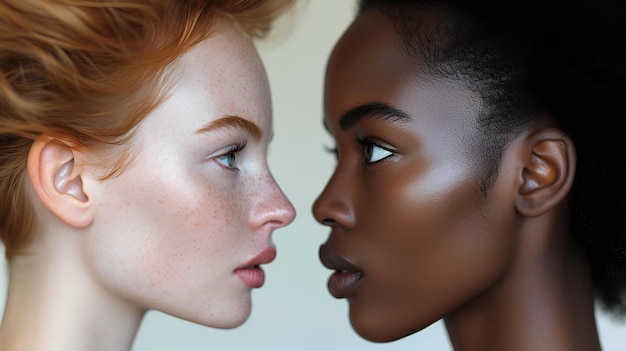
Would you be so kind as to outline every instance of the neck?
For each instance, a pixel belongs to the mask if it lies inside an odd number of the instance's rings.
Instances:
[[[130,349],[139,326],[145,312],[126,303],[122,298],[114,296],[93,280],[84,263],[66,251],[43,255],[37,254],[12,258],[9,267],[9,287],[4,317],[0,329],[0,350],[59,350],[70,351],[77,350],[120,351]]]
[[[594,314],[594,300],[588,265],[584,255],[576,245],[562,245],[547,244],[537,250],[536,239],[534,243],[525,243],[526,250],[519,255],[510,271],[488,291],[445,318],[445,323],[452,345],[456,351],[483,351],[498,350],[521,351],[539,350],[566,351],[601,351]]]

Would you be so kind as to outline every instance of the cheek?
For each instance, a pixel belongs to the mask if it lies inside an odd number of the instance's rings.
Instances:
[[[425,262],[433,270],[440,272],[451,266],[457,271],[465,268],[464,262],[479,263],[485,261],[477,270],[488,269],[496,262],[507,256],[512,243],[510,235],[505,235],[507,226],[502,222],[501,212],[492,211],[483,195],[478,191],[478,179],[470,174],[465,174],[462,168],[454,166],[442,166],[425,173],[410,171],[418,176],[396,177],[396,181],[366,185],[371,195],[360,219],[367,221],[362,228],[367,228],[368,238],[376,248],[368,256],[374,258],[381,255],[384,262],[376,267],[394,264],[398,269],[422,270]]]
[[[240,194],[228,187],[213,184],[195,187],[183,185],[169,190],[169,194],[162,195],[159,204],[151,210],[160,215],[157,222],[159,227],[170,228],[163,232],[163,239],[183,244],[188,241],[185,239],[210,240],[221,236],[225,239],[229,237],[224,232],[228,230],[236,230],[244,227],[247,219],[244,215],[243,202]]]
[[[163,296],[189,299],[197,291],[217,290],[219,280],[229,276],[234,268],[230,266],[242,244],[241,234],[246,226],[242,205],[241,196],[226,184],[217,184],[182,176],[178,177],[156,177],[142,182],[121,182],[109,188],[109,205],[99,218],[101,222],[95,223],[89,246],[90,260],[104,283],[126,297],[149,306],[159,306],[165,304]]]
[[[387,184],[383,187],[374,187],[363,219],[368,219],[361,228],[367,228],[363,236],[362,267],[367,277],[361,295],[351,303],[351,315],[356,328],[376,338],[400,337],[420,330],[436,321],[492,284],[502,273],[510,263],[512,248],[511,235],[507,234],[502,222],[493,219],[481,194],[477,191],[474,177],[447,177],[445,172],[434,172],[430,178],[410,179]]]
[[[123,196],[130,197],[131,192],[135,193],[133,199],[120,209],[116,220],[125,222],[127,228],[137,233],[144,233],[150,238],[149,242],[156,244],[166,244],[170,247],[179,249],[185,246],[194,247],[200,240],[211,241],[215,238],[219,241],[219,237],[228,238],[223,231],[230,228],[240,228],[244,223],[244,218],[234,215],[242,212],[240,196],[227,185],[223,185],[197,180],[190,177],[184,182],[184,178],[171,179],[163,178],[154,180],[150,183],[144,183],[139,187],[135,187]],[[138,235],[139,242],[143,241],[143,236]],[[131,240],[133,236],[127,236],[125,240]]]

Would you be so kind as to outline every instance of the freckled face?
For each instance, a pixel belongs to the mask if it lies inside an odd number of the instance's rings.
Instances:
[[[465,304],[497,281],[510,265],[513,243],[509,232],[514,222],[513,200],[501,191],[498,183],[486,198],[477,188],[480,180],[477,168],[474,120],[479,108],[479,99],[456,82],[429,78],[419,73],[420,60],[406,56],[401,40],[387,18],[375,12],[366,12],[358,17],[337,44],[328,63],[325,90],[325,124],[336,142],[338,158],[335,172],[313,206],[313,213],[317,220],[331,228],[330,236],[320,250],[320,256],[325,266],[338,271],[330,277],[328,287],[333,296],[349,300],[351,324],[362,337],[374,341],[391,341],[421,330]]]
[[[120,300],[141,310],[154,309],[188,320],[210,326],[225,328],[234,327],[247,320],[251,309],[250,289],[263,284],[263,272],[253,266],[271,261],[275,254],[271,236],[273,230],[291,222],[295,215],[294,209],[276,184],[268,168],[266,154],[272,131],[271,104],[266,74],[255,48],[229,22],[221,21],[219,31],[184,55],[176,64],[177,79],[170,97],[140,123],[133,144],[137,147],[136,159],[120,176],[103,182],[90,197],[97,203],[97,213],[86,243],[86,253],[100,282]]]

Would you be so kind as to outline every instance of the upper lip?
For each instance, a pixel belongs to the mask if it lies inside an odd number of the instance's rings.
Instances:
[[[236,269],[243,269],[255,267],[264,264],[272,262],[276,257],[276,248],[272,246],[268,246],[259,253],[253,258],[243,265],[242,265]]]
[[[319,256],[322,263],[326,268],[338,271],[358,272],[360,270],[346,258],[340,254],[337,250],[327,244],[322,244],[319,249]]]

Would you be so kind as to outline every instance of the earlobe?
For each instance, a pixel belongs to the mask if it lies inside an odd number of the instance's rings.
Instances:
[[[529,136],[527,142],[530,151],[525,158],[521,177],[522,183],[519,189],[516,201],[516,207],[519,213],[525,216],[537,216],[551,209],[563,200],[571,190],[575,174],[576,154],[573,142],[566,133],[558,129],[549,128],[537,131]]]
[[[83,183],[84,170],[76,166],[76,151],[60,140],[41,137],[33,142],[28,157],[28,172],[34,191],[48,210],[69,225],[76,227],[86,227],[92,222],[91,204]]]

